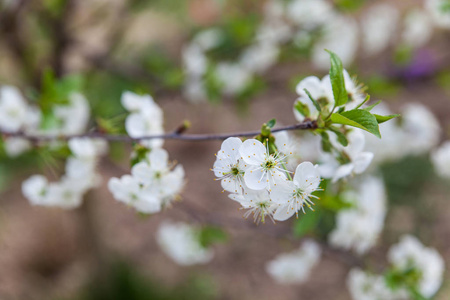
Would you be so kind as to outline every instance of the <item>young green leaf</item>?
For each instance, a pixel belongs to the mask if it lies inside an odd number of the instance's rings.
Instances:
[[[305,93],[307,94],[309,98],[312,102],[315,107],[320,114],[321,111],[321,107],[319,103],[311,96],[310,92],[306,89],[304,89]]]
[[[226,233],[221,228],[214,226],[206,226],[201,229],[199,234],[200,244],[205,248],[217,243],[223,243],[227,241],[228,237]]]
[[[348,145],[348,140],[344,133],[343,133],[337,128],[333,126],[330,126],[330,130],[336,134],[337,138],[339,143],[345,147]]]
[[[365,110],[369,112],[375,107],[382,102],[380,101],[382,100],[378,101],[375,103],[365,108],[362,108]]]
[[[373,114],[375,117],[378,123],[379,124],[383,123],[392,119],[401,116],[398,114],[383,116],[375,114]]]
[[[370,95],[367,95],[364,101],[359,104],[356,108],[357,110],[359,108],[370,100]]]
[[[338,56],[332,51],[326,50],[330,55],[331,67],[329,72],[336,107],[346,104],[348,101],[348,95],[346,90],[344,77],[343,74],[343,67],[342,62]]]
[[[329,139],[329,136],[327,132],[322,132],[321,135],[322,138],[321,143],[323,151],[327,152],[331,152],[333,148],[333,147]]]
[[[369,112],[365,110],[361,109],[353,109],[355,110],[345,111],[341,113],[333,113],[331,117],[331,121],[336,124],[341,124],[351,126],[362,129],[373,134],[381,139],[381,133],[380,135],[378,123],[376,117]]]
[[[309,117],[310,115],[310,111],[308,106],[300,101],[296,101],[294,105],[294,107],[301,115],[305,117]]]
[[[274,127],[276,123],[276,119],[271,119],[271,120],[266,123],[266,124],[269,128],[273,128]]]
[[[293,228],[293,232],[296,237],[301,237],[310,232],[314,230],[320,219],[320,216],[318,212],[308,212],[308,213],[301,215],[299,215],[299,217],[295,222]]]

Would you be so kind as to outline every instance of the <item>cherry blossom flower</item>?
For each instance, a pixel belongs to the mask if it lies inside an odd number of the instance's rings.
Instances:
[[[350,269],[347,279],[347,285],[353,300],[399,300],[408,299],[408,292],[403,289],[399,289],[395,291],[392,290],[387,286],[385,278],[382,276],[369,273],[357,268]]]
[[[244,178],[245,183],[250,189],[259,190],[267,188],[270,189],[277,184],[286,180],[283,167],[284,155],[278,154],[270,154],[268,149],[260,142],[254,139],[250,139],[243,142],[243,143],[239,150],[241,156],[248,167],[245,171]]]
[[[450,179],[450,141],[447,141],[432,153],[431,158],[431,160],[438,175],[439,175],[445,178]]]
[[[26,122],[27,110],[27,104],[23,97],[18,89],[12,86],[4,86],[0,88],[0,129],[11,132],[15,132],[20,130]]]
[[[255,223],[259,224],[259,222],[265,223],[266,217],[268,217],[273,220],[273,214],[276,207],[275,203],[271,201],[268,191],[264,189],[258,191],[247,189],[241,194],[230,194],[229,198],[240,203],[243,209],[249,209],[244,213],[244,218],[248,218],[249,216],[253,214],[253,218]]]
[[[246,166],[239,152],[240,147],[242,146],[242,141],[238,138],[232,137],[227,139],[223,142],[220,150],[215,157],[217,157],[212,170],[214,171],[215,176],[221,179],[221,183],[224,190],[234,193],[241,193],[243,188],[244,184],[243,176],[245,171]]]
[[[183,266],[188,266],[198,264],[205,264],[212,260],[214,253],[212,249],[204,248],[200,243],[200,233],[198,229],[190,225],[181,222],[175,223],[163,222],[158,229],[156,239],[162,250],[176,263]]]
[[[310,198],[318,198],[311,194],[318,189],[321,180],[318,169],[310,162],[304,162],[297,166],[297,167],[292,181],[286,181],[281,184],[274,186],[270,194],[272,200],[279,205],[274,215],[274,219],[280,221],[286,220],[295,214],[296,214],[298,218],[298,213],[301,209],[304,213],[304,205],[312,209],[311,205],[315,205]]]
[[[266,271],[271,277],[279,283],[285,285],[302,283],[307,281],[314,266],[318,265],[321,255],[321,249],[316,243],[310,240],[306,240],[299,249],[293,252],[281,254],[271,261],[266,264]]]
[[[417,286],[418,290],[424,297],[431,298],[438,290],[442,284],[445,267],[444,260],[435,249],[426,247],[415,237],[410,235],[404,235],[401,238],[399,243],[391,247],[388,253],[388,259],[398,272],[405,271],[411,272],[411,270],[418,272],[418,278]]]

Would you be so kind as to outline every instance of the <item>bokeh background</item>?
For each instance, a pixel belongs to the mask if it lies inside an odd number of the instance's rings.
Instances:
[[[171,157],[183,165],[186,171],[187,183],[180,202],[170,209],[151,217],[141,217],[114,199],[106,187],[107,179],[129,173],[130,145],[112,144],[109,157],[103,159],[99,168],[104,179],[101,188],[89,192],[82,207],[69,211],[31,206],[21,193],[21,182],[31,174],[43,173],[54,177],[62,171],[63,165],[50,168],[42,155],[34,153],[12,159],[3,154],[0,160],[0,299],[96,299],[311,299],[350,299],[345,282],[348,270],[363,261],[377,271],[386,265],[385,253],[402,233],[412,233],[420,237],[423,243],[435,247],[450,266],[450,210],[448,182],[436,176],[427,154],[404,158],[384,165],[382,169],[389,195],[389,209],[383,234],[377,246],[364,259],[344,251],[328,248],[306,284],[281,287],[265,272],[265,263],[281,252],[295,250],[304,236],[317,236],[307,230],[295,235],[299,220],[256,226],[249,220],[242,219],[238,206],[227,198],[209,170],[215,159],[214,154],[220,147],[220,142],[187,142],[167,141],[165,145]],[[128,90],[150,93],[165,112],[165,127],[168,132],[189,119],[192,133],[216,133],[255,130],[274,117],[281,125],[296,123],[292,110],[296,82],[308,75],[324,76],[328,70],[313,63],[313,47],[293,41],[287,41],[282,45],[278,59],[266,70],[257,74],[245,92],[224,95],[210,79],[205,101],[191,101],[186,93],[183,51],[199,31],[211,28],[223,28],[231,39],[210,55],[212,60],[237,59],[245,46],[252,44],[258,24],[263,23],[267,1],[243,0],[3,0],[0,12],[0,84],[16,85],[31,99],[42,90],[42,80],[50,69],[57,78],[75,74],[79,80],[78,88],[89,100],[92,110],[92,127],[125,112],[119,102],[122,92]],[[396,112],[405,103],[420,102],[433,112],[442,126],[441,140],[448,140],[450,121],[450,31],[433,26],[431,38],[417,48],[401,42],[398,32],[381,52],[369,55],[362,45],[364,33],[357,34],[358,49],[346,68],[366,85],[373,99],[382,99]],[[215,258],[205,266],[179,267],[164,254],[155,242],[155,231],[162,220],[185,221],[189,223],[222,226],[228,235],[227,243],[214,246]],[[356,20],[358,29],[372,6],[383,1],[359,0],[328,1],[343,16]],[[412,9],[424,10],[424,1],[416,0],[384,1],[394,7],[402,18]],[[447,273],[444,284],[435,299],[448,299],[450,294],[449,278]]]

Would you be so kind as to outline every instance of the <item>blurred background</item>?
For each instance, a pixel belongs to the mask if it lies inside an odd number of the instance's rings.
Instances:
[[[113,133],[123,133],[124,110],[119,102],[122,92],[127,90],[151,94],[164,111],[166,132],[170,132],[187,120],[191,121],[191,133],[216,133],[258,130],[263,122],[276,118],[279,124],[287,125],[296,123],[292,110],[296,97],[295,86],[304,77],[312,75],[321,77],[328,73],[328,57],[324,47],[337,52],[351,75],[356,75],[373,99],[382,100],[397,114],[407,103],[421,103],[432,112],[442,129],[437,139],[420,151],[383,162],[379,168],[387,188],[389,207],[384,230],[377,246],[364,257],[326,246],[321,261],[305,284],[286,286],[277,284],[265,271],[265,263],[280,253],[297,248],[303,237],[316,237],[323,242],[334,221],[305,225],[301,218],[277,224],[254,225],[251,220],[244,220],[236,204],[229,200],[210,171],[221,142],[186,142],[168,141],[164,144],[171,158],[184,166],[187,180],[181,202],[159,214],[143,217],[115,200],[107,189],[107,179],[129,173],[131,145],[111,143],[109,156],[100,162],[99,171],[103,178],[102,186],[89,192],[80,208],[69,210],[31,206],[21,193],[21,182],[32,174],[43,173],[54,179],[63,171],[63,160],[39,149],[12,158],[3,149],[0,155],[0,299],[94,299],[337,299],[350,299],[345,282],[348,270],[363,263],[377,270],[386,265],[385,252],[404,233],[416,234],[424,244],[435,247],[450,265],[450,210],[448,181],[437,176],[430,160],[429,153],[450,135],[450,2],[436,9],[424,0],[373,1],[369,0],[304,1],[293,0],[0,0],[0,84],[17,86],[31,103],[42,104],[42,95],[63,85],[63,93],[77,91],[85,95],[91,108],[90,127]],[[207,265],[180,267],[164,254],[155,241],[155,232],[162,220],[168,220],[222,227],[227,237],[225,243],[214,246],[214,259]],[[447,299],[450,294],[449,278],[448,274],[436,299]]]

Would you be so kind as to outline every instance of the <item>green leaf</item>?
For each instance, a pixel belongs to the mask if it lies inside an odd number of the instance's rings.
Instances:
[[[379,124],[383,123],[392,119],[400,116],[400,114],[396,114],[392,115],[383,116],[375,114],[373,114],[375,117],[378,123]]]
[[[300,101],[296,101],[294,105],[294,107],[299,113],[305,117],[309,117],[310,115],[310,111],[308,106]]]
[[[269,128],[273,128],[274,127],[276,123],[276,119],[271,119],[271,120],[266,123],[266,124]]]
[[[348,95],[346,90],[344,77],[343,74],[343,67],[342,62],[338,56],[332,51],[326,50],[330,55],[331,67],[329,72],[336,107],[346,104],[348,101]]]
[[[306,89],[304,89],[305,93],[307,94],[309,98],[312,102],[315,107],[320,114],[321,111],[321,107],[319,103],[311,96],[310,92]]]
[[[336,134],[337,138],[339,143],[345,147],[348,145],[348,140],[344,133],[341,132],[338,128],[331,126],[330,125],[330,130]]]
[[[353,109],[355,110],[345,111],[341,113],[332,113],[331,120],[333,123],[346,125],[362,129],[373,134],[381,139],[381,133],[380,135],[378,123],[376,117],[369,112],[365,110],[359,109]]]
[[[327,152],[331,152],[333,148],[333,147],[329,139],[329,136],[327,132],[322,132],[321,135],[322,138],[321,143],[323,151]]]
[[[379,101],[378,101],[375,103],[365,108],[362,108],[365,110],[369,112],[375,107],[382,102],[381,101],[380,99]]]
[[[358,109],[359,108],[370,100],[370,95],[367,95],[363,102],[362,102],[355,108]]]
[[[301,237],[310,232],[314,230],[320,219],[320,215],[319,212],[315,212],[309,211],[305,214],[303,214],[299,215],[299,218],[295,220],[293,227],[293,232],[296,237]]]
[[[213,226],[206,226],[201,229],[199,234],[200,244],[205,248],[206,248],[216,243],[223,243],[227,241],[228,237],[227,235],[221,228]]]

